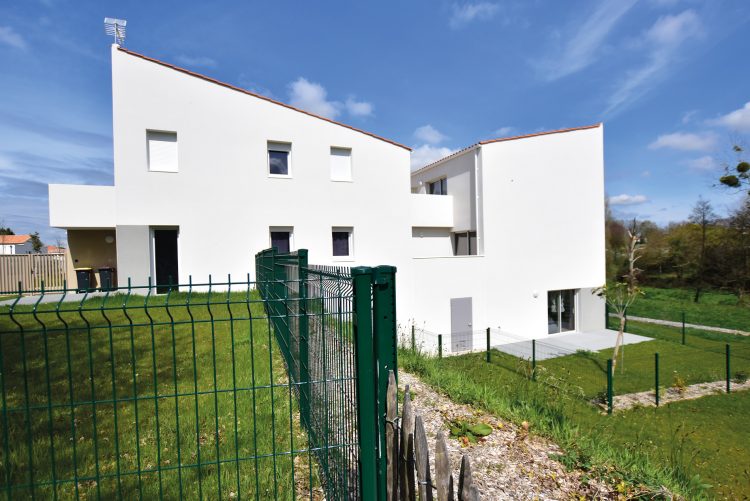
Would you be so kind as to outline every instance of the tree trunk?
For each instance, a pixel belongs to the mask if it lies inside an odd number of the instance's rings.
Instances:
[[[612,367],[614,373],[617,363],[617,356],[623,341],[624,337],[624,331],[626,320],[625,314],[618,314],[619,319],[620,319],[618,335],[617,334],[616,342],[612,357],[613,363]]]

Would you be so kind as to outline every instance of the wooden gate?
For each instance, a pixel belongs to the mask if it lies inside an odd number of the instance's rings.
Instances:
[[[0,293],[17,293],[20,281],[23,292],[33,292],[41,290],[42,282],[44,282],[45,290],[58,289],[62,288],[67,275],[67,261],[65,253],[53,253],[49,254],[34,254],[0,255]]]

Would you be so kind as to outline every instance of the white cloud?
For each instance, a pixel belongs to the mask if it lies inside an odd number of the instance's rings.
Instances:
[[[309,81],[302,77],[300,77],[289,85],[290,93],[290,104],[306,111],[333,119],[340,115],[341,103],[327,100],[327,92],[323,86],[317,83]]]
[[[706,155],[701,157],[689,160],[686,163],[691,169],[699,171],[712,171],[718,168],[719,165],[717,161],[711,156]]]
[[[710,121],[712,124],[724,126],[733,130],[745,132],[750,131],[750,102],[748,102],[741,108],[733,111],[714,120]]]
[[[685,112],[684,112],[681,119],[681,123],[683,124],[687,124],[693,121],[698,112],[698,110],[690,110]]]
[[[356,101],[354,97],[350,97],[346,99],[345,106],[347,111],[351,116],[360,117],[368,117],[373,115],[374,107],[371,103],[364,101]]]
[[[507,136],[512,133],[515,129],[515,128],[510,126],[506,126],[495,130],[494,135],[498,137],[503,137]]]
[[[192,56],[181,54],[176,57],[177,63],[187,66],[212,68],[217,66],[217,62],[213,59],[205,56]]]
[[[445,141],[448,137],[429,124],[419,127],[415,130],[414,135],[418,139],[426,143],[434,145]]]
[[[481,2],[477,3],[469,3],[461,5],[453,4],[452,9],[452,16],[449,23],[451,28],[456,29],[460,28],[469,23],[475,20],[480,20],[484,21],[491,20],[497,13],[499,9],[499,5],[494,3],[486,2]]]
[[[678,59],[678,50],[689,39],[701,37],[703,33],[702,23],[696,13],[692,10],[687,10],[679,14],[660,17],[649,30],[644,33],[638,46],[647,50],[646,62],[641,66],[629,71],[610,97],[605,113],[610,113],[628,104],[647,92],[650,87],[661,78],[671,64]]]
[[[687,151],[706,151],[714,149],[717,142],[717,138],[716,134],[710,132],[704,133],[688,133],[676,132],[676,133],[660,135],[649,145],[649,149],[657,149],[666,148]]]
[[[647,196],[641,195],[637,195],[621,194],[609,198],[610,205],[637,205],[642,204],[648,202]]]
[[[573,74],[589,66],[598,58],[605,41],[619,21],[635,4],[637,0],[607,0],[598,3],[596,9],[572,29],[573,36],[563,46],[562,53],[556,53],[545,59],[535,64],[542,74],[544,79],[551,81]]]
[[[14,48],[21,49],[27,49],[27,44],[23,37],[18,33],[10,26],[0,26],[0,43],[8,45]]]
[[[454,151],[445,147],[439,147],[426,144],[421,146],[414,148],[411,154],[411,167],[412,171],[416,170],[436,161],[453,153]]]

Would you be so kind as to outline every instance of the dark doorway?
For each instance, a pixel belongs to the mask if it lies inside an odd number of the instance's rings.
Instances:
[[[153,229],[154,237],[154,260],[157,290],[159,294],[168,292],[173,285],[172,290],[177,290],[176,284],[179,282],[178,269],[178,230],[174,229]]]

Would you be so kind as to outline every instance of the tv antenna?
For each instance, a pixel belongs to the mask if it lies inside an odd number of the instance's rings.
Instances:
[[[105,31],[107,35],[113,36],[116,44],[120,45],[124,42],[126,34],[126,29],[127,21],[119,19],[111,18],[108,17],[104,19]]]

